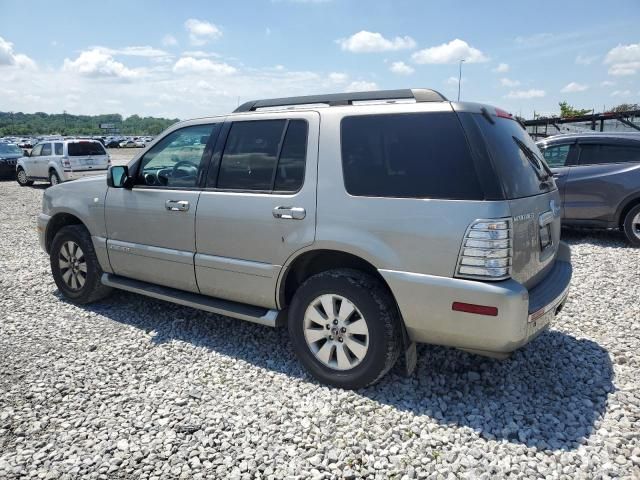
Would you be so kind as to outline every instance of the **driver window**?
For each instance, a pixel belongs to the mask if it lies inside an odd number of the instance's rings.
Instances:
[[[43,146],[43,144],[39,144],[35,146],[31,152],[31,157],[36,157],[41,155],[41,151]]]
[[[211,124],[188,127],[175,131],[165,137],[146,153],[142,159],[136,181],[138,185],[165,187],[178,187],[187,188],[196,186],[200,170],[203,166],[202,159],[205,148],[210,136],[216,125]]]

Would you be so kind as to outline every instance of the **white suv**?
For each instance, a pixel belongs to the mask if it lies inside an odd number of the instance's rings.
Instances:
[[[81,139],[83,140],[49,140],[37,143],[32,150],[30,154],[19,159],[16,166],[17,180],[21,186],[30,186],[37,180],[49,181],[53,186],[61,182],[97,174],[105,173],[110,164],[110,156],[99,141]]]

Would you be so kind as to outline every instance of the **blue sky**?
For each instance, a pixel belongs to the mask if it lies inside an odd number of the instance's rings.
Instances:
[[[232,1],[28,1],[0,0],[0,111],[140,114],[187,118],[229,112],[241,101],[266,97],[360,90],[415,87],[431,87],[454,99],[457,95],[458,61],[463,58],[462,100],[487,102],[529,118],[535,112],[557,113],[559,100],[598,111],[625,102],[640,103],[640,0],[437,1],[276,0]]]

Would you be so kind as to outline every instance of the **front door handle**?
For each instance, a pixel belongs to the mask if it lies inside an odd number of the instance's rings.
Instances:
[[[273,215],[275,218],[286,219],[290,219],[301,220],[305,218],[306,214],[306,210],[301,207],[292,207],[278,206],[273,209]]]
[[[166,200],[165,205],[166,209],[172,211],[188,211],[190,205],[188,201],[184,200]]]

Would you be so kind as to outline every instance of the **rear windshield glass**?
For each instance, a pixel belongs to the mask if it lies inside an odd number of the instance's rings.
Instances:
[[[495,168],[502,181],[506,196],[511,199],[531,196],[550,191],[556,188],[552,176],[544,159],[537,146],[525,130],[514,120],[492,116],[493,124],[481,114],[471,114],[482,133],[484,137]]]
[[[101,144],[97,142],[76,142],[68,144],[68,156],[78,156],[101,155],[105,155],[106,153]]]
[[[345,117],[341,122],[342,158],[345,187],[348,193],[355,196],[410,198],[469,199],[484,199],[484,193],[476,174],[474,164],[461,125],[454,113],[435,112],[431,113],[389,114]]]

